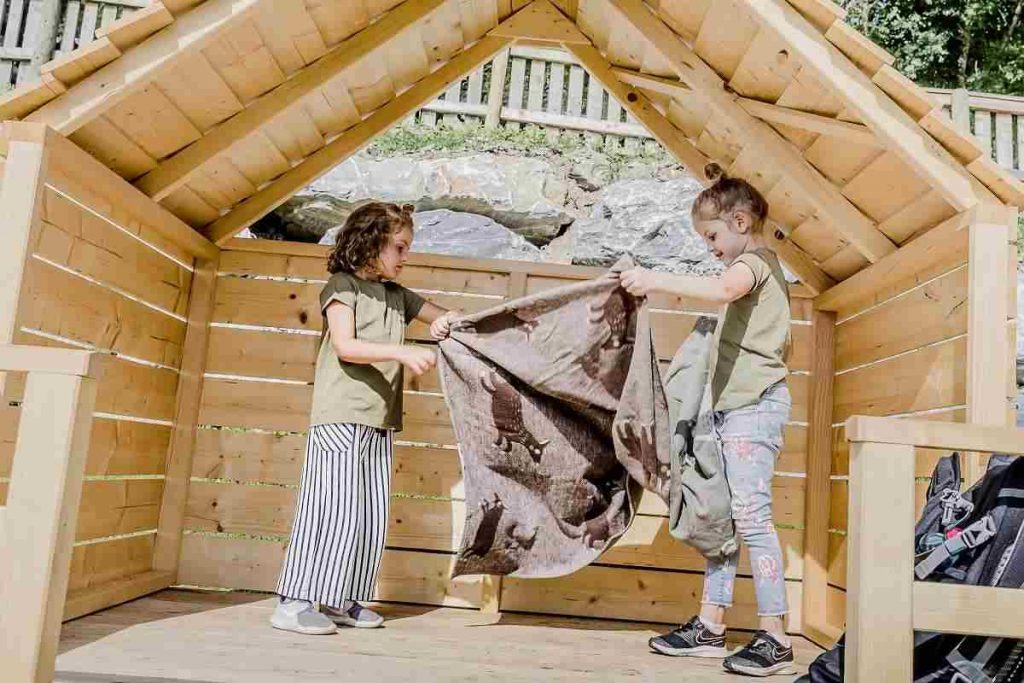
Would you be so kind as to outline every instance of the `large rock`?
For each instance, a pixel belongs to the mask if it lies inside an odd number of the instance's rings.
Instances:
[[[353,208],[366,201],[377,200],[413,204],[418,211],[445,209],[487,216],[537,244],[546,244],[576,218],[564,209],[569,191],[568,181],[556,166],[542,159],[509,157],[491,154],[478,154],[456,158],[420,159],[405,157],[381,160],[359,155],[339,166],[290,200],[269,218],[254,228],[254,234],[271,237],[281,233],[288,239],[317,242],[330,227],[341,224]]]
[[[529,243],[524,238],[485,216],[444,210],[434,210],[414,214],[415,233],[413,251],[477,258],[507,259],[525,261],[541,261],[543,255],[540,249]],[[321,244],[334,244],[338,229],[330,229],[321,240]]]
[[[622,254],[631,254],[640,265],[678,273],[710,274],[720,272],[721,265],[708,250],[693,228],[690,213],[693,201],[702,188],[699,182],[689,177],[677,177],[665,180],[627,180],[614,183],[605,188],[600,201],[594,206],[590,217],[576,222],[565,236],[554,242],[549,249],[554,260],[569,260],[576,265],[611,266]]]

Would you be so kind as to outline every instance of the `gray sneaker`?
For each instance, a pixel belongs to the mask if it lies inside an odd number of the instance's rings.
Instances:
[[[327,617],[336,624],[358,628],[378,628],[385,622],[382,616],[356,602],[352,602],[347,608],[341,610],[325,605],[321,605],[321,613]]]
[[[309,635],[326,635],[335,633],[338,629],[333,621],[317,611],[311,602],[300,600],[282,599],[275,609],[270,621],[273,628]]]

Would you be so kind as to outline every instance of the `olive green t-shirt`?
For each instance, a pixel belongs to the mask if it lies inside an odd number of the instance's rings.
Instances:
[[[743,263],[753,272],[754,285],[750,292],[741,298],[723,307],[716,332],[717,340],[712,380],[713,405],[715,410],[731,410],[756,403],[767,388],[786,379],[788,372],[785,362],[790,344],[790,307],[788,286],[776,255],[768,249],[759,249],[739,256],[734,263]]]
[[[402,430],[403,365],[396,361],[362,364],[348,363],[337,357],[332,345],[326,318],[316,365],[311,418],[311,424],[353,423],[384,429]],[[424,298],[395,283],[367,281],[348,273],[333,274],[320,293],[321,312],[325,316],[328,305],[337,300],[354,311],[355,337],[362,341],[389,344],[404,343],[406,325],[418,314],[424,303]]]

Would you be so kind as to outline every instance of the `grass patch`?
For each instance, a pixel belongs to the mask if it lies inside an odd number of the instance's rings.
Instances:
[[[581,134],[569,132],[553,135],[546,129],[536,126],[519,126],[511,125],[488,129],[478,123],[467,123],[455,126],[441,123],[436,126],[429,126],[418,123],[406,123],[392,129],[374,140],[367,153],[376,158],[437,153],[497,153],[529,157],[556,158],[561,157],[571,164],[589,158],[593,158],[595,175],[603,182],[611,182],[622,176],[625,170],[638,164],[673,165],[677,163],[661,146],[638,144],[633,147],[622,145],[605,145],[596,137],[597,143]]]

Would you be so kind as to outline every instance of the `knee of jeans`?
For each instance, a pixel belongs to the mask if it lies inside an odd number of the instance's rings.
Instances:
[[[772,536],[776,533],[774,522],[770,514],[762,518],[761,516],[734,519],[735,528],[740,537],[749,545],[753,542],[757,542],[759,539]]]

